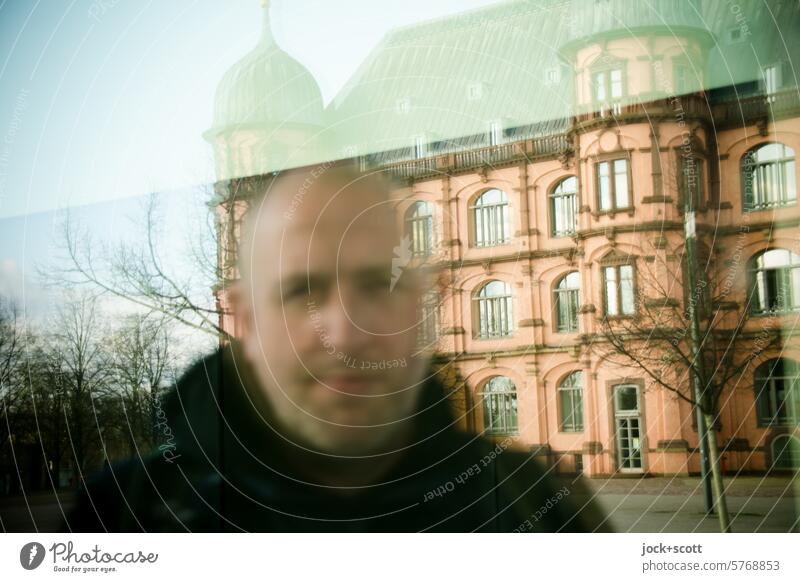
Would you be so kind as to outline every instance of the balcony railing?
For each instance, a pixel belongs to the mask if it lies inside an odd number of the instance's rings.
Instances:
[[[715,123],[720,125],[748,123],[760,119],[770,119],[800,116],[800,96],[797,89],[789,89],[765,95],[763,94],[732,99],[721,103],[714,104],[712,108]]]
[[[648,101],[627,104],[617,103],[608,104],[575,114],[573,122],[578,124],[620,118],[641,116],[648,119],[657,116],[673,116],[677,119],[688,117],[706,117],[713,120],[716,126],[739,125],[765,119],[773,119],[800,116],[800,96],[794,88],[766,95],[762,94],[712,101],[703,93],[684,95],[674,98],[655,97]],[[492,146],[469,147],[459,150],[438,153],[422,158],[413,158],[413,147],[386,153],[382,159],[369,161],[362,157],[362,167],[381,167],[402,178],[418,178],[444,173],[505,164],[519,160],[562,155],[571,148],[569,137],[562,124],[553,134],[530,137],[529,128],[523,127],[516,137],[516,141]]]
[[[559,155],[570,147],[569,139],[564,132],[552,135],[544,136],[505,144],[469,149],[432,157],[380,163],[376,165],[387,169],[395,175],[406,178],[415,178],[449,172],[503,164],[518,160]]]

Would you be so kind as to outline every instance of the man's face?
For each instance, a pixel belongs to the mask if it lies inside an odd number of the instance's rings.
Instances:
[[[278,419],[289,435],[321,450],[344,455],[365,454],[391,446],[392,439],[410,422],[428,361],[415,353],[419,301],[424,285],[416,272],[391,268],[400,243],[392,201],[382,182],[373,178],[360,179],[334,168],[317,176],[300,173],[286,177],[273,186],[263,203],[251,211],[257,212],[253,231],[248,280],[244,280],[245,330],[241,343]]]

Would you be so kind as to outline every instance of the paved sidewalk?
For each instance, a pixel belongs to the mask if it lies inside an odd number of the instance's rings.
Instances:
[[[705,516],[700,479],[687,477],[675,478],[649,477],[642,478],[586,479],[587,483],[596,493],[599,504],[608,514],[615,530],[621,532],[719,532],[717,517]],[[798,502],[789,477],[752,477],[725,478],[734,532],[788,532],[798,516]],[[56,531],[60,525],[62,508],[66,511],[74,501],[74,491],[60,491],[59,496],[61,504],[52,493],[35,493],[27,497],[27,504],[22,497],[0,498],[0,531]]]
[[[609,516],[616,531],[645,532],[719,532],[719,526],[716,515],[707,516],[704,509],[703,494],[700,477],[683,477],[677,478],[649,477],[637,479],[588,479],[589,486],[595,491],[599,503]],[[785,532],[798,529],[797,517],[800,503],[789,477],[742,476],[724,478],[733,532]]]

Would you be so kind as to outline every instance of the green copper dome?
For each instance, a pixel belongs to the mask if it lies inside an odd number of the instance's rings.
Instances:
[[[272,36],[269,18],[269,5],[263,5],[264,20],[261,38],[257,46],[228,70],[219,83],[216,92],[213,125],[205,136],[209,139],[241,129],[254,130],[262,129],[271,130],[277,127],[302,125],[323,126],[323,107],[321,94],[318,85],[308,70],[279,47]]]

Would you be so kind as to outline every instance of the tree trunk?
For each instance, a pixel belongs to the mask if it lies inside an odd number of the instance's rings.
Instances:
[[[719,452],[717,440],[717,432],[714,427],[715,425],[715,419],[713,415],[705,414],[705,418],[708,429],[707,433],[709,450],[710,464],[712,476],[712,487],[714,495],[714,507],[719,519],[720,531],[724,533],[731,533],[730,519],[728,511],[720,465]]]

